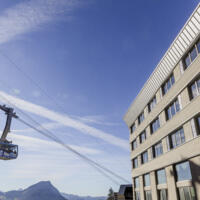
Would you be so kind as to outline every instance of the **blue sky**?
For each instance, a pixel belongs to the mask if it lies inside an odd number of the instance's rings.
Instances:
[[[124,114],[163,55],[198,3],[198,0],[177,0],[173,1],[145,0],[48,0],[1,1],[0,10],[0,64],[1,68],[0,79],[0,100],[5,103],[1,96],[5,97],[22,109],[72,147],[131,181],[131,163],[129,157],[129,134],[128,129],[123,121]],[[8,136],[15,143],[19,144],[20,152],[19,157],[16,161],[5,162],[1,161],[0,169],[3,173],[1,177],[0,190],[5,191],[26,187],[41,180],[50,180],[60,191],[82,195],[106,195],[110,185],[117,191],[118,187],[69,152],[65,152],[60,146],[50,141],[16,121],[12,123],[12,133]],[[50,99],[7,59],[6,55],[54,99]],[[16,110],[19,115],[27,120],[20,111]],[[2,128],[4,115],[0,115],[2,119],[0,124]],[[54,100],[61,106],[55,105]]]

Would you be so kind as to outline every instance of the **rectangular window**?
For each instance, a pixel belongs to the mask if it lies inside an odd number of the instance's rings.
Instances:
[[[136,128],[135,123],[130,127],[131,133],[135,133],[134,132]]]
[[[194,189],[192,186],[187,186],[189,187],[182,187],[178,188],[179,194],[179,199],[182,200],[196,200],[196,197]]]
[[[183,128],[180,128],[180,129],[174,132],[168,136],[169,144],[168,143],[169,147],[168,148],[169,150],[174,148],[184,143],[185,141],[185,137]]]
[[[177,181],[190,180],[192,179],[190,167],[190,165],[188,161],[184,162],[183,162],[175,165],[176,179]]]
[[[140,192],[139,191],[135,191],[135,200],[140,200]]]
[[[144,120],[144,112],[143,112],[139,115],[138,120],[138,124],[141,124]]]
[[[145,200],[152,200],[152,195],[150,189],[149,191],[145,191]]]
[[[194,60],[197,56],[197,52],[196,45],[195,45],[190,52],[191,62],[194,61]]]
[[[137,141],[135,140],[131,143],[132,149],[133,150],[135,150],[137,147]]]
[[[199,95],[200,93],[200,78],[199,78],[193,82],[189,87],[190,98],[192,99]]]
[[[155,119],[150,125],[151,130],[151,134],[152,134],[157,131],[160,127],[160,125],[159,118]]]
[[[198,41],[191,49],[189,53],[186,54],[183,60],[184,65],[184,69],[187,69],[190,65],[195,59],[200,52],[200,41]]]
[[[144,177],[144,186],[147,187],[145,186],[150,186],[150,174],[145,174]]]
[[[175,81],[173,73],[165,82],[162,86],[162,92],[164,96],[170,89],[175,82]]]
[[[162,190],[158,190],[159,198],[159,200],[168,200],[168,198],[167,189],[160,189]]]
[[[177,99],[171,103],[166,109],[165,112],[166,112],[166,116],[167,120],[171,119],[176,113],[180,111],[180,105],[178,99]]]
[[[143,143],[146,139],[146,131],[145,130],[139,135],[140,143]]]
[[[148,163],[148,152],[146,150],[143,154],[142,152],[141,159],[142,164],[146,163],[147,161]]]
[[[195,120],[196,123],[197,135],[200,135],[200,116],[197,116]]]
[[[139,188],[139,177],[135,178],[134,179],[134,186],[135,188]]]
[[[165,169],[162,169],[157,171],[156,172],[157,184],[165,184],[166,182],[166,178]]]
[[[137,168],[138,166],[138,158],[136,158],[132,160],[133,168]]]
[[[160,142],[158,143],[152,147],[152,157],[154,158],[158,157],[163,154],[163,151],[162,142]]]
[[[154,96],[152,100],[149,102],[148,107],[148,111],[151,112],[154,107],[155,107],[157,102],[156,101],[156,96]]]

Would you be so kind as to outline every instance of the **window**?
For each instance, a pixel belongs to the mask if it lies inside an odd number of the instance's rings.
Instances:
[[[139,177],[135,178],[134,179],[134,186],[135,188],[139,188]]]
[[[152,122],[150,126],[151,128],[151,134],[152,134],[157,131],[160,127],[160,123],[158,118],[156,119]]]
[[[156,101],[156,96],[154,96],[152,100],[149,102],[148,107],[148,111],[151,112],[154,107],[155,107],[157,102]]]
[[[200,93],[200,78],[199,78],[193,82],[189,87],[190,98],[192,99],[199,95]]]
[[[132,145],[132,150],[135,150],[137,147],[137,141],[135,140],[130,144],[132,144],[131,147]]]
[[[139,191],[135,191],[135,200],[140,200],[140,192]]]
[[[142,164],[146,163],[147,161],[148,163],[148,152],[146,150],[143,154],[142,152],[141,159]]]
[[[139,135],[140,143],[143,143],[146,139],[146,131],[145,130]]]
[[[143,123],[141,122],[144,121],[144,112],[143,112],[139,115],[138,120],[138,124],[139,124]]]
[[[133,168],[137,168],[138,166],[138,158],[134,158],[136,159],[133,159],[132,164],[133,164]]]
[[[156,173],[157,180],[157,184],[165,184],[166,182],[166,178],[165,169],[160,169],[162,170],[158,170]]]
[[[167,189],[162,189],[158,191],[159,196],[159,200],[168,200]]]
[[[171,105],[167,107],[166,112],[166,116],[167,120],[171,119],[180,109],[180,105],[178,99],[177,99],[171,104],[169,104]]]
[[[178,188],[179,194],[179,199],[182,200],[196,200],[196,197],[194,189],[192,186],[188,186],[190,187],[182,187]]]
[[[178,130],[173,133],[167,137],[168,149],[169,150],[174,148],[184,143],[185,141],[185,137],[183,128],[182,128]]]
[[[144,177],[144,186],[147,187],[145,186],[150,186],[150,174],[145,174]]]
[[[152,197],[150,189],[149,191],[145,191],[145,200],[152,200]]]
[[[191,173],[190,166],[188,161],[178,164],[175,165],[176,177],[177,181],[190,180],[192,179]]]
[[[172,74],[166,81],[163,85],[162,88],[162,92],[164,96],[170,89],[175,82],[174,75]]]
[[[134,132],[136,128],[135,123],[130,127],[131,133],[135,133]]]
[[[197,135],[200,135],[200,116],[197,116],[195,120],[196,121]]]
[[[162,142],[160,142],[158,143],[152,147],[152,157],[155,158],[163,154],[163,151]]]
[[[200,41],[198,41],[191,49],[189,53],[188,52],[183,60],[184,60],[184,69],[187,69],[190,65],[195,59],[200,52]]]

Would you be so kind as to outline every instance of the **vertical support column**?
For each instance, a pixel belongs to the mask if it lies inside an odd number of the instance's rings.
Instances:
[[[181,64],[179,64],[174,68],[173,75],[174,73],[175,82],[176,82],[180,79],[181,75],[181,66],[180,68]],[[181,63],[181,62],[180,61],[180,63]]]
[[[160,124],[161,128],[166,122],[165,110],[161,112],[159,116]]]
[[[186,87],[181,93],[180,95],[181,95],[182,108],[184,108],[189,102],[190,104],[190,100],[188,90]]]
[[[144,187],[143,180],[143,176],[141,176],[140,175],[139,180],[140,194],[141,200],[145,200],[144,193]]]
[[[150,173],[150,179],[151,185],[152,199],[154,200],[158,200],[157,191],[156,179],[155,172],[154,171]]]
[[[156,93],[156,99],[157,105],[161,100],[161,94],[159,89]]]
[[[168,151],[167,144],[167,138],[163,138],[165,139],[162,139],[163,153],[166,153]]]
[[[150,125],[146,127],[146,130],[145,128],[147,138],[151,136]]]
[[[197,199],[200,199],[200,156],[193,158],[190,160],[190,165],[192,177],[193,186],[195,187],[196,195],[197,195]]]
[[[132,178],[132,182],[133,182],[132,186],[133,192],[133,200],[135,200],[135,187],[134,178]]]
[[[185,136],[185,140],[188,141],[192,139],[193,139],[193,134],[191,124],[189,120],[188,122],[183,125],[184,132]]]
[[[144,110],[144,117],[146,118],[149,112],[148,111],[148,105],[147,105]]]
[[[174,200],[178,200],[176,186],[175,178],[174,173],[173,166],[172,165],[165,168],[167,181],[168,191],[168,196],[170,200],[172,199]]]

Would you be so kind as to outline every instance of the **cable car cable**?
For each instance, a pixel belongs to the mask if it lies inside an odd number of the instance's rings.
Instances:
[[[15,105],[12,103],[6,98],[1,95],[0,96],[10,104],[16,108],[23,114],[26,116],[35,123],[39,125],[42,128],[47,131],[50,135],[49,135],[43,131],[42,131],[26,122],[20,118],[17,119],[31,128],[34,128],[32,129],[36,130],[43,135],[58,143],[64,147],[80,157],[86,161],[94,166],[98,167],[110,174],[111,174],[115,177],[127,183],[131,183],[129,181],[115,173],[103,166],[89,158],[80,153],[64,143],[51,132],[31,117],[30,116]]]

